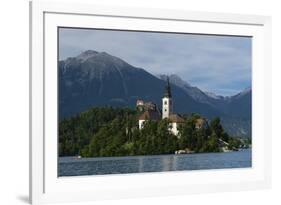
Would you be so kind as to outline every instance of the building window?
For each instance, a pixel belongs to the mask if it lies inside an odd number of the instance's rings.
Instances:
[[[167,105],[167,101],[164,101],[164,104]]]
[[[163,110],[166,112],[167,110],[168,109]]]

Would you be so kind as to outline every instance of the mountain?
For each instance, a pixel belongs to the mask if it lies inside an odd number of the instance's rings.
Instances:
[[[225,113],[227,115],[238,117],[250,118],[251,112],[251,88],[247,88],[241,92],[237,93],[236,95],[224,97],[225,96],[220,96],[210,92],[205,92],[196,87],[192,86],[187,82],[183,80],[178,76],[174,74],[170,75],[159,75],[158,77],[163,80],[167,79],[167,77],[169,77],[169,81],[173,84],[183,89],[188,95],[192,97],[195,101],[203,103],[208,104],[221,112]]]
[[[153,75],[141,68],[134,67],[121,59],[104,52],[100,52],[88,50],[75,57],[68,58],[59,62],[59,116],[60,120],[64,118],[69,117],[86,110],[94,106],[102,106],[135,107],[137,99],[142,99],[148,101],[152,101],[160,105],[164,90],[165,85],[165,81]],[[223,99],[216,99],[212,98],[198,88],[193,87],[176,76],[170,78],[171,82],[172,95],[174,103],[174,111],[181,113],[198,113],[210,119],[218,115],[223,119],[230,120],[230,125],[234,120],[239,119],[238,113],[234,112],[241,106],[247,108],[247,97],[243,96],[236,96],[234,101],[227,101]],[[236,108],[232,111],[233,116],[228,114],[230,107]],[[245,135],[248,134],[247,129]]]
[[[215,95],[217,94],[210,92],[206,91],[204,92],[208,97],[219,100],[220,99],[224,99],[224,97],[219,95]]]
[[[182,80],[179,76],[173,74],[168,76],[166,75],[159,75],[159,78],[163,80],[169,78],[171,83],[180,87],[190,96],[195,100],[199,102],[207,104],[222,113],[221,118],[224,126],[232,135],[243,136],[251,136],[251,107],[252,91],[250,87],[237,94],[232,96],[223,97],[209,92],[205,92],[196,87],[192,86],[188,83]]]
[[[212,105],[218,100],[222,100],[224,97],[220,96],[216,96],[215,98],[215,95],[211,96],[210,94],[204,92],[198,88],[190,85],[190,84],[183,80],[178,76],[174,74],[169,75],[165,75],[161,74],[160,76],[159,74],[159,78],[163,80],[167,79],[168,76],[170,81],[170,82],[175,85],[181,88],[190,96],[196,101],[198,102],[205,103]]]
[[[223,117],[222,118],[223,123],[226,130],[227,130],[234,135],[241,136],[251,136],[251,132],[252,112],[252,92],[251,88],[248,88],[243,91],[235,95],[228,98],[226,98],[226,106],[222,107],[221,109],[225,114],[226,112],[228,116],[227,118]]]

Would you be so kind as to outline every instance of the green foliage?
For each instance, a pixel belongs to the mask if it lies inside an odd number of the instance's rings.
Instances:
[[[203,148],[202,149],[203,152],[218,152],[220,151],[219,140],[218,136],[213,132],[212,134],[204,144]]]
[[[96,146],[100,146],[106,142],[100,136],[102,133],[109,132],[114,129],[119,131],[122,130],[124,133],[124,128],[119,130],[119,126],[126,121],[131,123],[126,125],[129,127],[134,127],[136,124],[136,111],[131,109],[125,108],[102,107],[100,108],[94,108],[80,114],[74,117],[61,121],[59,125],[59,156],[71,156],[78,155],[87,156],[91,156],[90,148],[90,142],[94,140],[93,138],[96,134],[98,136],[96,140],[100,139],[100,143]],[[129,119],[127,120],[121,120],[123,119]],[[117,123],[119,120],[119,124]],[[113,125],[112,127],[109,125]],[[99,134],[99,132],[103,132]]]
[[[224,133],[221,125],[220,122],[219,118],[215,118],[211,123],[211,124],[210,128],[209,126],[203,127],[199,129],[196,129],[196,120],[201,117],[200,116],[196,114],[192,114],[190,118],[189,117],[181,127],[180,130],[180,134],[179,145],[180,149],[185,149],[187,148],[196,152],[218,152],[220,151],[219,140],[218,134],[223,135],[222,133]]]
[[[217,117],[213,119],[210,124],[210,127],[213,133],[217,135],[215,136],[221,137],[223,135],[224,131],[222,126],[220,122],[220,118]]]
[[[193,114],[190,116],[185,115],[183,124],[179,125],[179,135],[175,136],[170,131],[170,122],[166,119],[155,121],[146,121],[142,129],[138,130],[138,123],[137,118],[140,114],[139,111],[125,108],[100,107],[102,108],[94,108],[86,112],[81,113],[74,117],[61,121],[59,125],[59,156],[71,156],[80,155],[84,157],[98,157],[121,156],[143,155],[166,154],[171,154],[180,149],[188,149],[197,152],[217,152],[221,151],[221,141],[228,143],[228,149],[238,149],[243,144],[250,144],[250,140],[243,142],[236,138],[231,137],[224,131],[219,118],[215,118],[210,122],[210,126],[206,126],[196,130],[196,120],[201,117],[197,114]]]
[[[242,144],[242,141],[238,138],[231,138],[230,137],[229,142],[228,148],[232,150],[236,150],[240,148]]]

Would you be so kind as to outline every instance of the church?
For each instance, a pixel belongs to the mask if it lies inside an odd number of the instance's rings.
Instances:
[[[170,84],[169,82],[169,78],[167,78],[167,82],[165,88],[164,94],[162,100],[162,113],[160,112],[155,104],[151,102],[145,102],[142,100],[138,100],[136,105],[138,109],[144,111],[139,117],[139,129],[142,129],[145,121],[149,120],[153,120],[158,121],[158,120],[167,118],[168,119],[170,123],[170,127],[169,129],[174,135],[178,136],[179,132],[178,128],[180,124],[184,123],[184,119],[179,115],[175,113],[173,113],[173,103]]]

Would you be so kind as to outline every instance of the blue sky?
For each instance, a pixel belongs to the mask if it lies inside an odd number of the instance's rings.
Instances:
[[[155,75],[160,74],[176,74],[193,86],[196,86],[202,90],[225,96],[233,95],[251,86],[251,66],[252,68],[251,55],[252,43],[250,37],[238,37],[203,35],[142,32],[116,31],[87,29],[77,29],[61,28],[59,34],[59,52],[60,60],[76,56],[86,50],[94,50],[100,52],[105,52],[118,57],[124,60],[133,66],[140,67]]]

